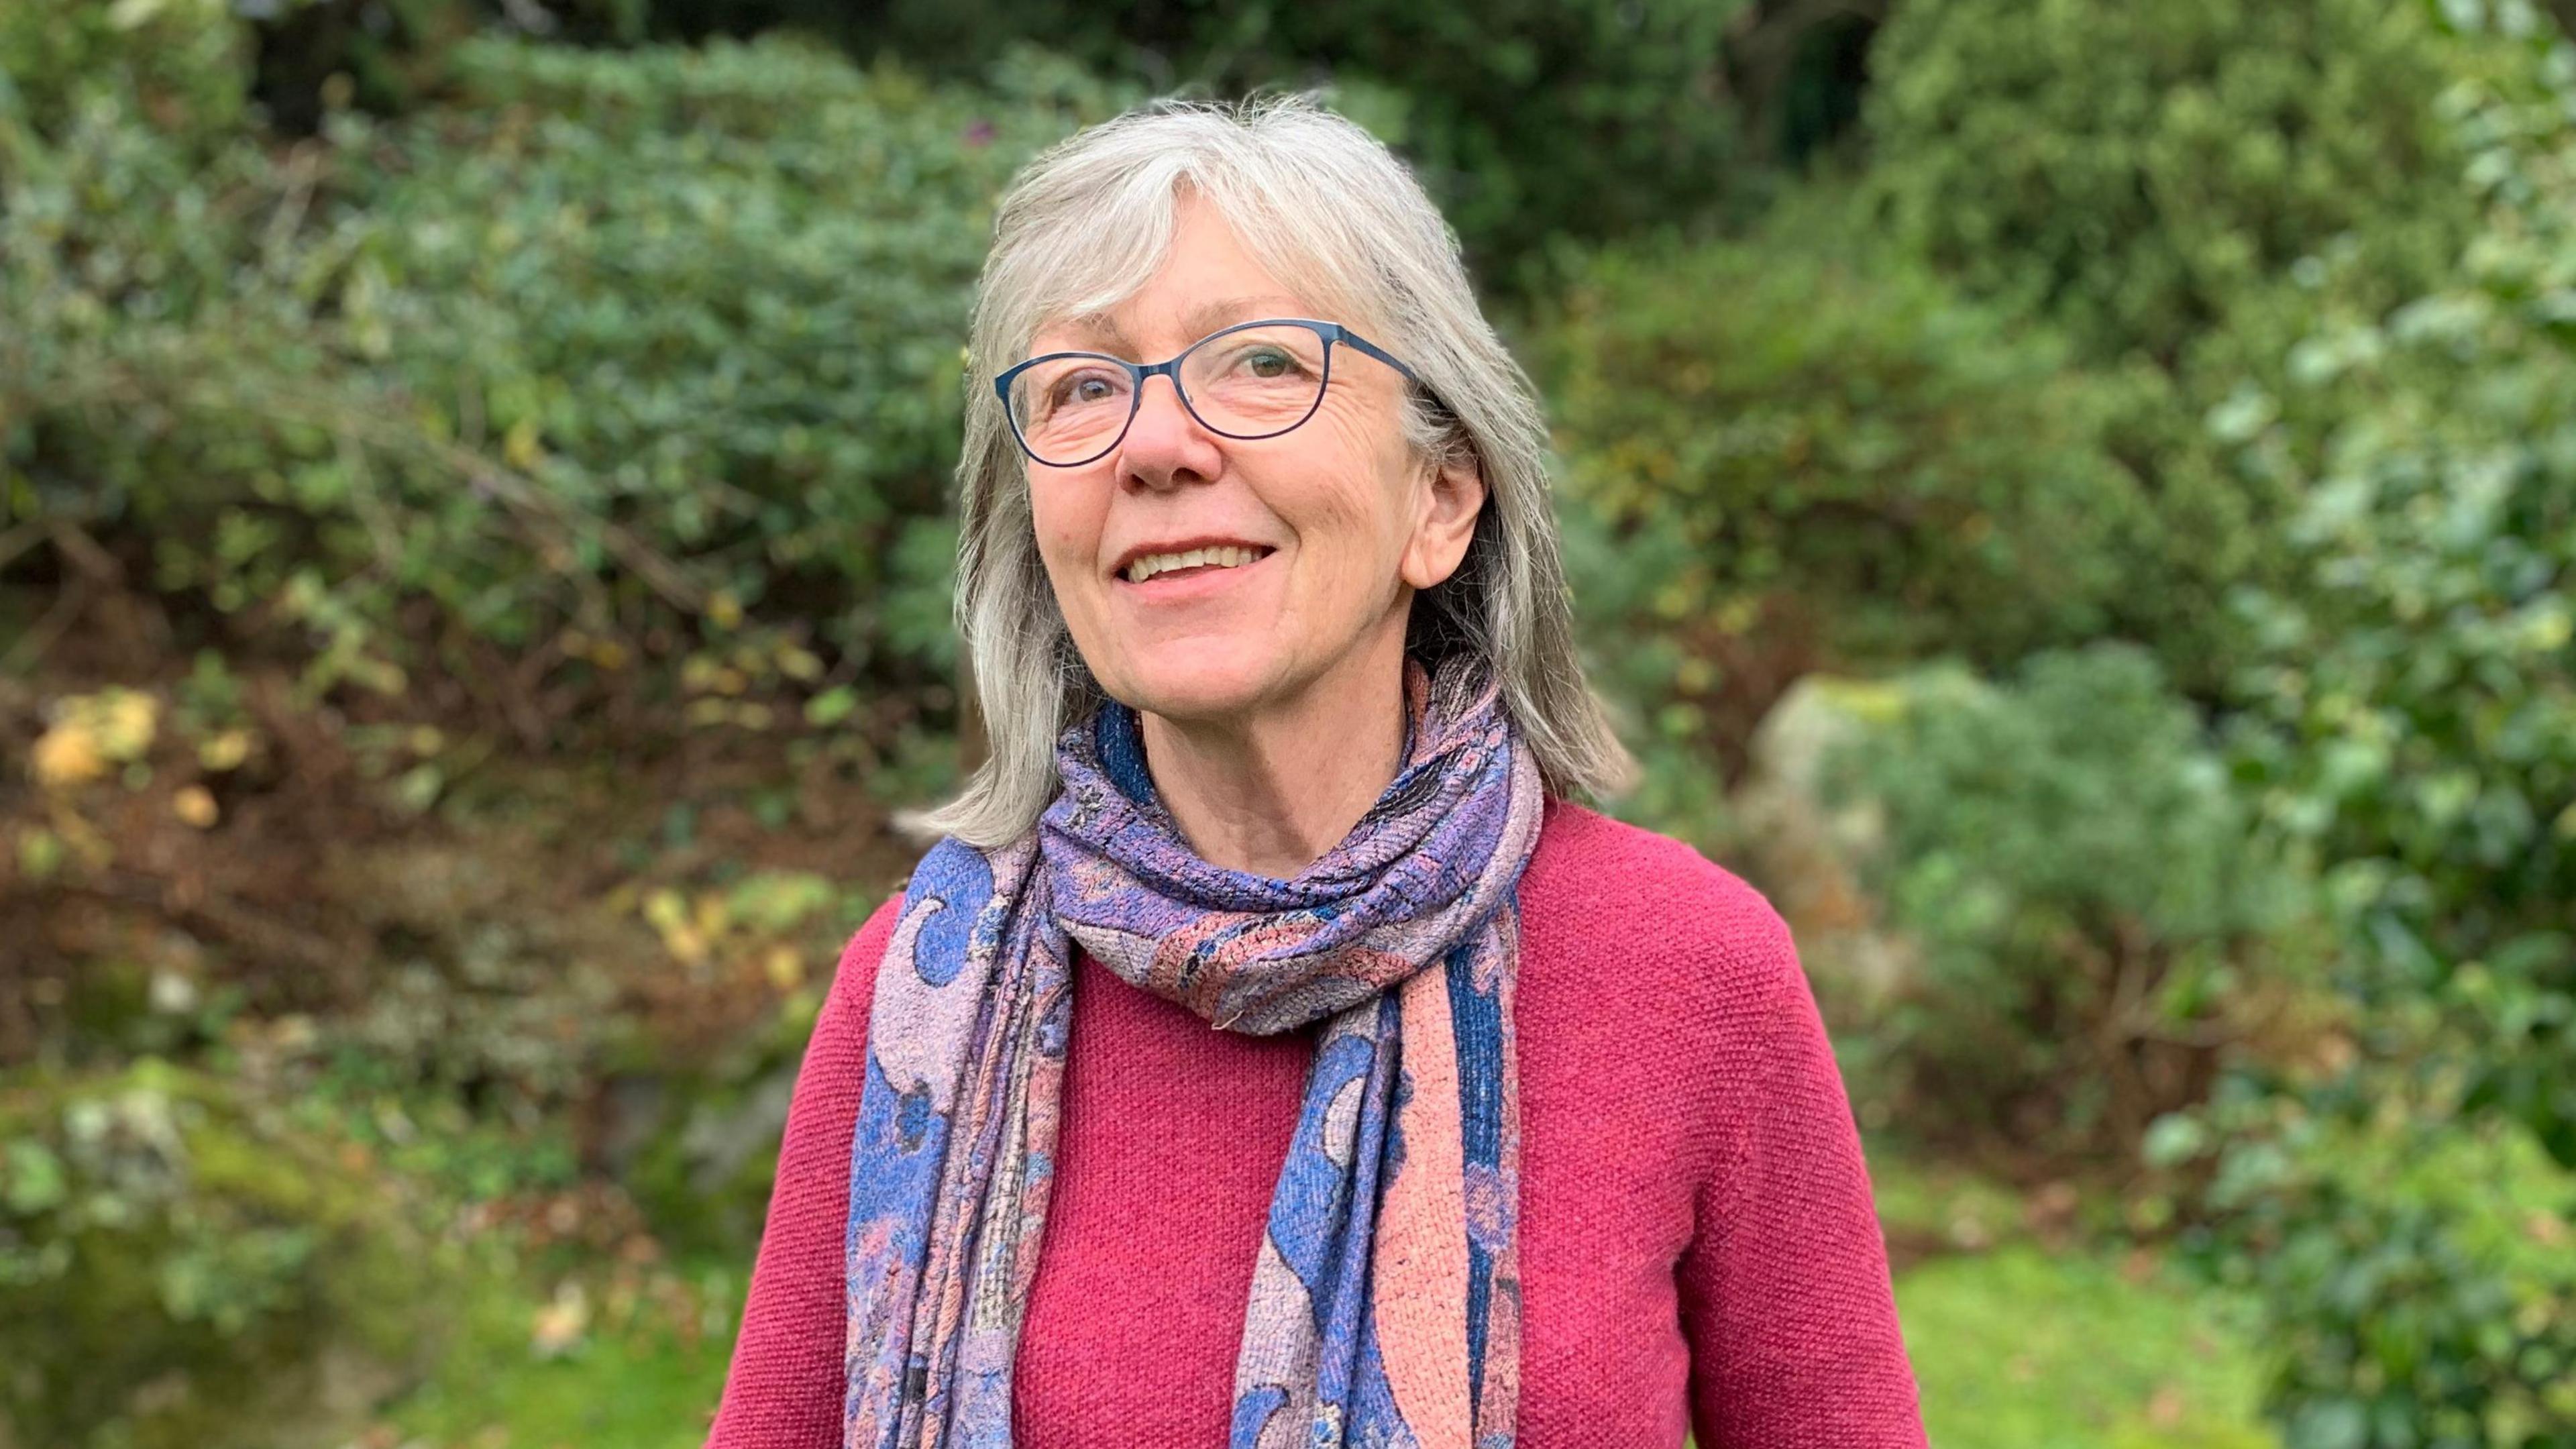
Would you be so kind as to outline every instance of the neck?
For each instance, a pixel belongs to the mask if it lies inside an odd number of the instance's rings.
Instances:
[[[1244,717],[1207,721],[1174,721],[1147,712],[1139,717],[1147,764],[1156,792],[1192,849],[1212,865],[1279,878],[1293,878],[1342,841],[1399,771],[1406,732],[1403,690],[1403,629],[1400,611],[1395,626],[1353,653],[1299,694]]]

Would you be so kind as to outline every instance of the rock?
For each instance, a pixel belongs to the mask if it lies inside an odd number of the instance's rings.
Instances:
[[[1915,970],[1915,955],[1903,938],[1881,928],[1879,906],[1865,885],[1866,874],[1886,837],[1882,812],[1868,802],[1834,806],[1824,800],[1824,770],[1833,751],[1865,739],[1870,729],[1905,710],[1907,695],[1901,685],[1809,674],[1789,689],[1758,726],[1751,741],[1748,774],[1730,802],[1746,872],[1786,919],[1828,1017],[1838,1025],[1864,1024],[1882,1012]]]

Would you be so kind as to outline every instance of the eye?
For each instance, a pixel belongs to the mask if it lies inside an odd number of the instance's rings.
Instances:
[[[1277,347],[1261,347],[1247,353],[1244,366],[1256,377],[1273,378],[1286,375],[1297,368],[1296,360]]]
[[[1292,351],[1276,343],[1257,342],[1246,345],[1234,352],[1229,360],[1229,368],[1236,375],[1259,381],[1277,380],[1309,375],[1307,364]]]
[[[1121,392],[1120,384],[1102,370],[1086,369],[1070,373],[1056,380],[1048,392],[1049,409],[1100,403],[1112,400]]]

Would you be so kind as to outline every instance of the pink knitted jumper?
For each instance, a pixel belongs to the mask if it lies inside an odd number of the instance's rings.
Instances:
[[[1829,1045],[1786,927],[1758,892],[1680,843],[1552,799],[1520,891],[1522,937],[1517,1009],[1523,1139],[1521,1449],[1678,1449],[1689,1432],[1703,1449],[1919,1449],[1925,1442],[1858,1138]],[[1313,1034],[1254,1037],[1219,1030],[1077,954],[1062,1133],[1050,1208],[1014,1378],[1015,1438],[1022,1449],[1221,1449],[1255,1255],[1299,1105]],[[872,983],[896,910],[890,901],[849,942],[800,1071],[762,1244],[710,1449],[840,1449],[846,1211]]]

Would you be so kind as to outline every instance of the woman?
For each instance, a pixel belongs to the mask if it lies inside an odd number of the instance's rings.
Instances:
[[[1355,125],[1298,100],[1238,107],[1162,104],[1088,130],[1033,161],[1002,202],[973,325],[959,605],[993,748],[962,797],[914,823],[944,838],[849,944],[801,1071],[741,1336],[710,1443],[721,1446],[1511,1446],[1902,1446],[1923,1438],[1853,1120],[1786,928],[1756,892],[1685,847],[1573,803],[1618,787],[1629,768],[1578,668],[1547,494],[1540,409],[1472,298],[1451,233],[1401,164]]]

